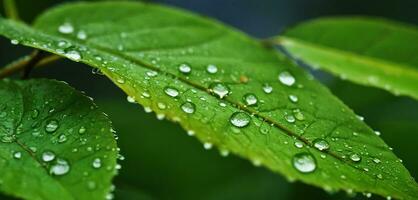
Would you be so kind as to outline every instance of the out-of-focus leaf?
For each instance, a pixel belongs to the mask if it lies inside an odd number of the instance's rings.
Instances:
[[[356,17],[338,17],[336,18],[322,18],[305,22],[290,28],[277,38],[277,42],[282,45],[295,57],[302,60],[313,67],[323,69],[341,77],[357,83],[381,88],[389,91],[395,94],[407,95],[418,99],[418,56],[415,55],[418,50],[418,29],[413,26],[380,19]]]

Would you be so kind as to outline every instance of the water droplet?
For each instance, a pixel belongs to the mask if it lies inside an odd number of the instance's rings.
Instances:
[[[195,134],[196,133],[192,130],[188,130],[190,131],[187,131],[187,134],[190,136],[194,136]]]
[[[278,77],[279,81],[283,84],[288,86],[292,86],[295,82],[295,78],[290,73],[286,71],[284,71],[280,73]]]
[[[294,103],[298,102],[298,97],[295,95],[289,95],[289,100]]]
[[[292,162],[295,169],[302,173],[309,173],[313,172],[316,168],[316,161],[314,157],[309,153],[297,153],[293,158]]]
[[[125,82],[125,80],[121,78],[118,78],[116,81],[121,84],[124,84]]]
[[[50,174],[60,176],[68,173],[70,169],[70,165],[69,164],[66,160],[62,159],[59,158],[54,165],[51,166],[50,170]]]
[[[294,142],[295,147],[299,148],[303,148],[304,145],[303,142],[302,142],[298,140]]]
[[[293,115],[289,114],[290,115],[285,115],[285,120],[290,123],[294,123],[295,121],[295,117]]]
[[[81,32],[80,30],[77,34],[77,37],[78,39],[83,40],[87,39],[87,35],[86,32],[81,30]]]
[[[63,143],[63,142],[67,141],[67,139],[66,135],[63,134],[59,136],[58,141],[59,143]]]
[[[147,70],[146,75],[150,77],[154,77],[158,75],[158,72],[154,71],[148,71]]]
[[[45,162],[49,162],[55,159],[55,154],[53,152],[49,151],[44,151],[46,152],[43,152],[42,156],[42,160]]]
[[[254,94],[250,93],[246,94],[245,94],[243,98],[246,105],[248,106],[252,106],[257,104],[258,100],[258,99]]]
[[[294,111],[293,109],[294,115],[294,116],[297,120],[301,121],[305,119],[303,114],[299,109],[295,109]]]
[[[268,94],[272,93],[273,89],[273,87],[268,84],[264,84],[263,87],[263,91],[267,94]]]
[[[378,131],[374,131],[377,136],[380,136],[382,134]]]
[[[135,98],[136,97],[128,96],[127,97],[127,101],[130,103],[136,103]]]
[[[16,45],[20,44],[19,43],[19,40],[13,39],[11,40],[11,44]]]
[[[171,97],[177,97],[179,95],[179,91],[175,88],[171,87],[165,87],[164,90],[165,94],[166,94]]]
[[[213,144],[211,143],[205,142],[204,145],[204,149],[208,150],[212,148],[213,146]]]
[[[74,28],[71,23],[70,23],[67,22],[63,24],[58,27],[58,31],[63,34],[70,34],[74,32]]]
[[[92,163],[92,166],[97,169],[101,167],[102,166],[101,161],[101,159],[99,158],[95,158]]]
[[[376,158],[373,158],[373,162],[377,164],[379,164],[381,162],[380,159]]]
[[[180,64],[178,68],[180,72],[184,74],[188,74],[190,73],[192,69],[191,68],[188,64]]]
[[[314,147],[321,151],[323,151],[329,149],[330,145],[329,147],[329,144],[326,140],[319,138],[317,139],[316,139],[313,141]]]
[[[383,179],[383,175],[381,174],[377,174],[376,177],[380,179]]]
[[[195,104],[194,104],[191,102],[186,102],[182,104],[181,107],[181,108],[185,113],[192,114],[195,112]]]
[[[250,123],[251,119],[251,118],[247,113],[243,112],[236,112],[231,115],[230,120],[231,124],[237,127],[241,128],[246,126]]]
[[[86,128],[83,126],[81,126],[78,131],[79,134],[84,134],[86,132]]]
[[[220,98],[222,99],[223,98],[230,94],[230,89],[225,85],[221,83],[213,83],[212,85],[211,83],[210,90]]]
[[[223,150],[220,150],[220,155],[224,157],[227,157],[229,155],[229,151],[225,149],[221,149]]]
[[[45,131],[48,133],[53,133],[59,128],[59,124],[57,120],[49,120],[45,126]]]
[[[74,50],[71,50],[67,52],[66,51],[65,56],[68,58],[72,60],[77,62],[81,60],[81,56],[79,52]]]
[[[23,154],[19,151],[17,151],[13,153],[13,157],[16,159],[20,159],[22,155]]]
[[[167,108],[166,104],[162,103],[163,102],[158,102],[157,105],[158,108],[162,110],[165,110]]]
[[[208,73],[213,74],[217,73],[218,69],[216,65],[211,64],[209,65],[208,65],[206,69]]]
[[[355,162],[359,162],[361,159],[361,157],[357,154],[353,153],[355,154],[351,154],[350,157],[350,159]]]

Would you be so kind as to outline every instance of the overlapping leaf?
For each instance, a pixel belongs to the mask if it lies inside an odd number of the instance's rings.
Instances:
[[[368,192],[400,198],[417,198],[417,185],[395,155],[390,151],[388,146],[348,108],[311,77],[271,49],[267,49],[243,34],[211,21],[185,12],[153,5],[134,3],[82,3],[63,6],[51,10],[40,17],[33,28],[8,20],[0,21],[0,33],[18,43],[52,52],[95,67],[112,80],[130,96],[129,100],[138,102],[148,110],[156,112],[159,118],[166,117],[181,124],[192,135],[196,135],[208,149],[215,145],[226,155],[229,151],[251,160],[257,165],[263,165],[292,179],[296,179],[331,190],[340,189]]]
[[[50,80],[10,81],[0,79],[0,191],[21,198],[37,200],[51,200],[60,199],[64,200],[103,199],[110,193],[111,180],[115,173],[116,159],[117,150],[109,120],[88,98],[64,83]]]
[[[344,18],[326,18],[309,21],[291,28],[284,32],[282,36],[278,37],[278,41],[282,45],[294,56],[317,68],[321,68],[344,78],[361,84],[373,86],[388,90],[397,95],[407,95],[418,99],[418,56],[415,55],[418,50],[418,30],[416,27],[380,19],[354,17],[352,18],[346,17]]]

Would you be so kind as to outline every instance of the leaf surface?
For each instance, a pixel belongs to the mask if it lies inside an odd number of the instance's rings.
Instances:
[[[339,18],[322,18],[302,23],[285,31],[282,36],[278,36],[278,42],[282,45],[295,57],[302,60],[315,68],[320,68],[330,72],[343,78],[357,83],[381,88],[389,91],[397,95],[408,95],[418,100],[418,56],[415,55],[418,50],[418,30],[416,27],[381,19],[354,17],[341,17]]]
[[[0,177],[1,185],[0,190],[8,194],[21,198],[38,200],[50,200],[61,199],[65,200],[86,199],[104,199],[111,187],[111,180],[115,173],[116,159],[116,143],[111,132],[111,123],[90,99],[62,82],[43,79],[35,79],[27,81],[0,80]]]
[[[133,3],[80,3],[55,8],[42,15],[36,22],[33,28],[8,20],[0,21],[0,33],[23,44],[61,55],[76,61],[80,61],[97,68],[130,96],[129,101],[135,101],[144,106],[147,111],[154,111],[160,119],[165,117],[176,122],[204,143],[204,147],[209,149],[215,144],[224,155],[231,152],[251,160],[256,165],[263,165],[288,177],[331,190],[341,189],[376,193],[381,195],[402,198],[417,198],[418,186],[407,171],[385,143],[347,107],[310,76],[273,50],[264,47],[247,36],[213,21],[179,10],[147,4]],[[315,147],[316,139],[323,139],[330,147],[320,150]]]

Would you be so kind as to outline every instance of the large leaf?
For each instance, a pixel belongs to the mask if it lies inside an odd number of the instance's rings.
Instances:
[[[353,18],[322,18],[306,22],[291,28],[284,32],[282,36],[278,37],[278,42],[282,45],[295,57],[301,59],[315,68],[321,68],[337,75],[344,79],[348,79],[357,83],[373,86],[385,89],[397,95],[407,95],[418,99],[418,56],[415,55],[418,50],[418,29],[412,26],[384,20],[380,19],[355,17]]]
[[[348,108],[310,76],[270,49],[265,48],[245,35],[211,21],[185,12],[159,6],[136,3],[80,3],[55,8],[41,16],[36,22],[34,28],[9,20],[0,21],[0,34],[22,44],[65,56],[98,68],[129,95],[148,110],[154,110],[160,118],[164,117],[180,123],[191,135],[195,134],[208,149],[216,144],[224,155],[229,151],[251,160],[257,165],[263,165],[292,179],[296,179],[331,190],[340,189],[368,192],[400,198],[417,198],[418,190],[417,184],[384,142]]]
[[[62,82],[47,80],[16,81],[0,80],[0,177],[1,183],[0,190],[8,194],[26,199],[41,200],[50,200],[61,199],[65,200],[94,199],[104,199],[110,190],[112,178],[116,171],[116,143],[111,130],[110,122],[104,114],[85,96]]]

